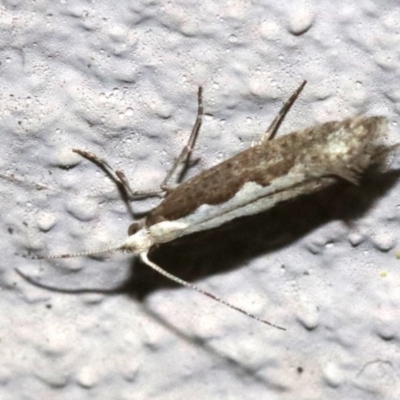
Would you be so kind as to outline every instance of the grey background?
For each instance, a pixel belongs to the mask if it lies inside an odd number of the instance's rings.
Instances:
[[[261,135],[282,104],[304,78],[309,83],[285,121],[281,134],[326,121],[364,113],[388,116],[393,142],[398,141],[400,8],[396,1],[288,1],[280,5],[273,1],[98,1],[2,1],[0,9],[0,167],[1,257],[0,272],[0,399],[184,399],[188,398],[255,399],[397,399],[400,395],[399,329],[400,325],[399,259],[399,209],[398,154],[389,159],[391,173],[380,175],[374,171],[357,189],[342,183],[329,191],[294,202],[231,229],[157,251],[154,258],[160,265],[257,315],[287,328],[286,332],[269,328],[185,288],[176,288],[148,271],[129,255],[117,254],[95,259],[85,257],[52,261],[34,261],[18,256],[27,253],[53,254],[98,249],[124,240],[130,220],[114,186],[96,167],[70,151],[73,147],[93,151],[127,174],[136,189],[156,188],[186,140],[196,117],[196,87],[204,85],[205,119],[194,157],[201,160],[189,171],[187,178],[249,147]],[[63,289],[118,289],[111,293],[101,292],[67,293],[45,290],[23,280],[13,269],[18,268],[43,283]],[[135,211],[145,211],[158,203],[155,199],[134,204]]]

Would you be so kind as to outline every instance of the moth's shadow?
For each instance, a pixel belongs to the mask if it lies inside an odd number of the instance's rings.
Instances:
[[[194,282],[208,276],[241,267],[252,258],[284,247],[320,226],[332,220],[342,220],[350,224],[362,216],[373,204],[378,199],[393,186],[400,175],[400,169],[382,173],[366,173],[358,186],[341,181],[334,185],[319,192],[281,204],[266,212],[239,220],[215,230],[193,235],[175,242],[164,244],[151,252],[149,258],[169,272],[189,282]],[[168,287],[177,287],[178,285],[154,271],[134,257],[132,265],[132,275],[119,290],[141,300],[156,289]]]

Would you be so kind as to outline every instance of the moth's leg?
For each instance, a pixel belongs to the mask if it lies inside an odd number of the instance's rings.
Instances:
[[[134,218],[134,213],[130,204],[129,188],[126,185],[120,178],[117,173],[118,172],[113,170],[113,169],[107,161],[90,152],[78,149],[71,150],[76,153],[95,164],[98,167],[113,181],[117,188],[122,200],[124,203],[131,218]]]
[[[305,79],[298,88],[284,104],[262,137],[259,143],[260,144],[266,140],[272,140],[275,136],[283,120],[290,109],[303,89],[307,82]]]
[[[114,170],[107,161],[90,152],[78,149],[73,149],[72,151],[80,155],[84,158],[92,162],[102,170],[116,185],[124,198],[130,201],[133,200],[148,197],[162,197],[163,194],[160,190],[156,191],[133,191],[128,180],[126,176],[122,171],[118,170]]]
[[[168,172],[160,187],[165,192],[172,190],[168,183],[178,167],[184,160],[186,164],[190,161],[189,160],[199,133],[202,122],[202,118],[204,113],[203,109],[202,94],[202,87],[199,87],[198,92],[198,108],[196,120],[191,132],[191,134],[188,141],[182,150],[180,154],[175,160],[171,168]]]
[[[113,169],[107,161],[90,152],[73,148],[73,151],[92,162],[105,172],[106,174],[117,186],[121,190],[126,194],[128,199],[132,200],[149,197],[163,197],[164,193],[170,190],[168,183],[174,173],[181,162],[186,158],[186,162],[188,161],[193,150],[202,122],[203,111],[202,92],[202,87],[199,87],[198,92],[198,110],[196,120],[192,130],[191,134],[187,143],[169,171],[160,186],[161,190],[137,191],[133,191],[126,176],[122,171]]]

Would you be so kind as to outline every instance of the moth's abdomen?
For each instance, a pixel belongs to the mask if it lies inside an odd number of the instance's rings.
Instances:
[[[356,175],[362,172],[371,165],[380,161],[390,151],[391,147],[385,144],[387,133],[387,120],[383,117],[360,117],[337,122],[330,122],[320,125],[320,131],[321,137],[316,139],[308,152],[305,148],[297,160],[298,165],[303,165],[308,176],[337,175],[356,184]]]

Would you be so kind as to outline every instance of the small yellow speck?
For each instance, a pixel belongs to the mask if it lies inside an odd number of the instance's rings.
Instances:
[[[400,259],[400,250],[396,252],[395,255],[397,259]]]
[[[381,279],[382,278],[386,278],[388,274],[388,272],[386,271],[381,271],[380,274]]]

